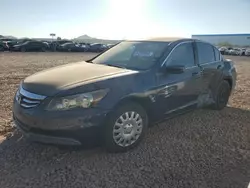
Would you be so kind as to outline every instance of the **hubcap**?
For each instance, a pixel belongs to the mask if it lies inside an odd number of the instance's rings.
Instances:
[[[140,136],[142,132],[143,126],[143,121],[140,115],[137,113],[133,111],[131,111],[123,114],[117,119],[113,128],[113,138],[116,144],[120,146],[125,147],[129,146],[136,142]]]

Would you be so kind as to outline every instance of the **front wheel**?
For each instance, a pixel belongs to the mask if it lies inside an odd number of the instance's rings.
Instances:
[[[147,129],[148,122],[148,118],[147,114],[143,108],[138,104],[130,102],[123,104],[116,109],[110,114],[105,126],[104,137],[106,149],[110,152],[123,152],[133,148],[137,145],[138,145],[144,136]]]
[[[213,109],[217,110],[221,110],[225,107],[226,107],[227,104],[230,96],[231,90],[229,83],[227,81],[223,80],[220,84],[214,96],[214,100],[215,102],[214,101]]]

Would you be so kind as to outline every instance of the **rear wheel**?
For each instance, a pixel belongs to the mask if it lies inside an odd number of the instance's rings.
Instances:
[[[223,80],[220,84],[214,96],[214,102],[215,100],[213,107],[213,109],[217,110],[221,110],[225,107],[226,107],[230,96],[231,90],[229,83],[225,80]]]
[[[110,152],[123,152],[133,148],[137,145],[138,145],[144,136],[147,129],[148,122],[148,118],[146,113],[144,109],[139,105],[135,103],[129,102],[126,104],[124,104],[113,111],[110,115],[107,122],[106,122],[104,138],[105,142],[106,149]]]

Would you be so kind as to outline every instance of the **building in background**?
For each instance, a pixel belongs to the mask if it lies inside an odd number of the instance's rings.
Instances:
[[[211,43],[215,45],[224,46],[250,46],[250,34],[212,34],[210,35],[192,35],[192,38],[202,40]]]

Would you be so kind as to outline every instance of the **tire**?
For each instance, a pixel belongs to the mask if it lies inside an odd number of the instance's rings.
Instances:
[[[148,117],[146,112],[139,104],[131,102],[126,102],[128,103],[123,103],[112,112],[109,115],[107,120],[105,124],[104,137],[104,141],[106,150],[111,153],[124,152],[129,150],[133,148],[139,144],[145,135],[148,125]]]
[[[21,49],[21,52],[26,52],[26,48],[25,47],[21,47],[20,51]]]
[[[217,90],[214,95],[214,101],[215,101],[212,107],[215,110],[221,110],[226,107],[231,93],[231,88],[228,82],[224,80],[223,80],[220,84]]]

